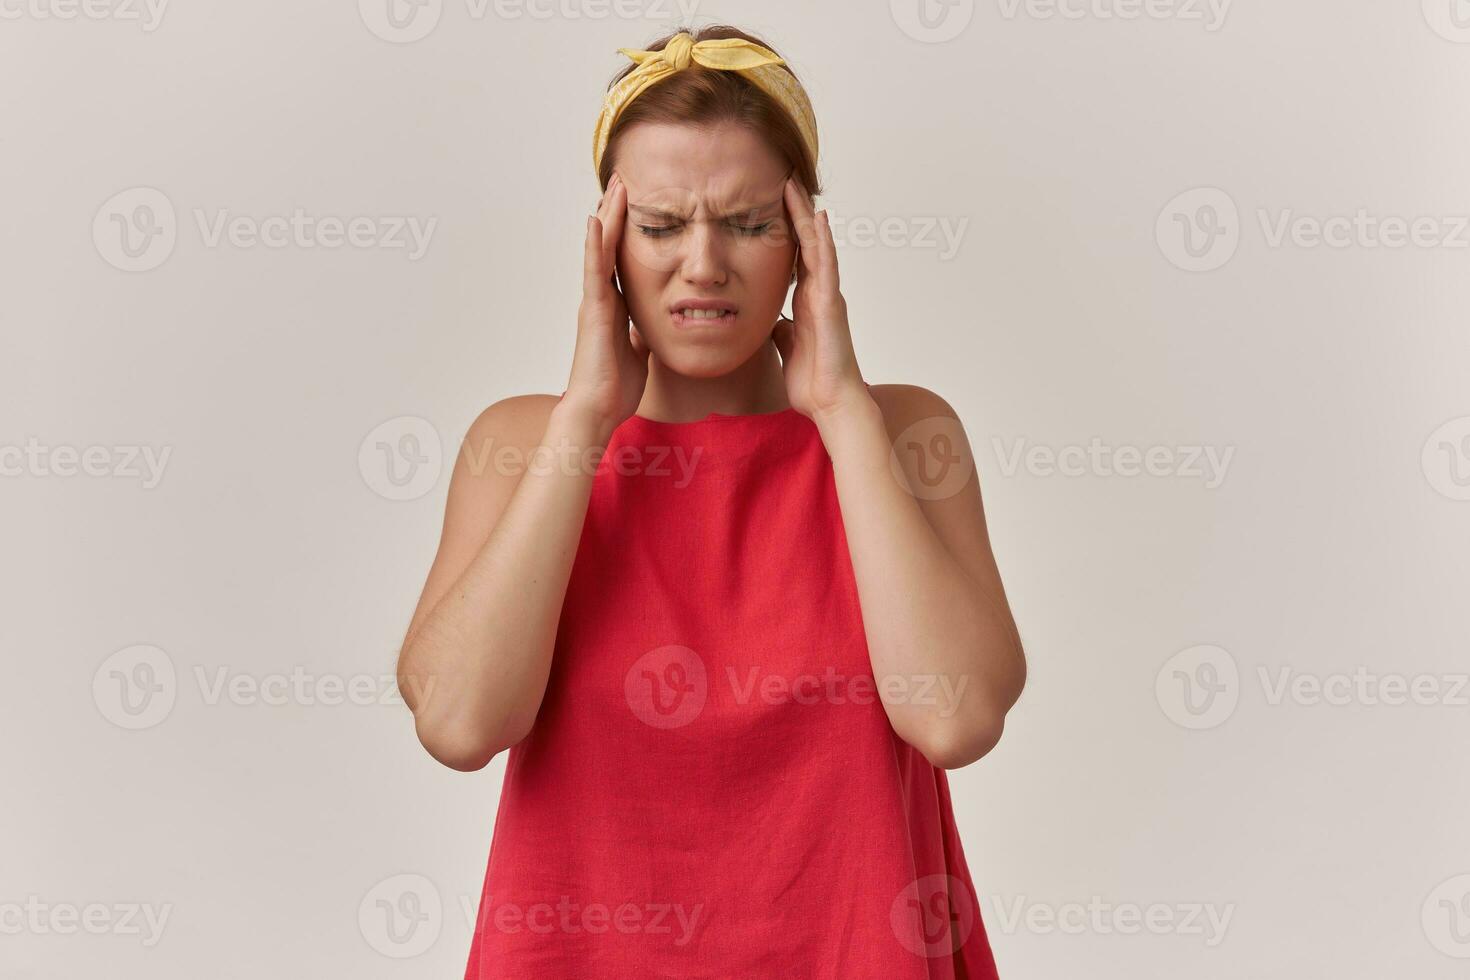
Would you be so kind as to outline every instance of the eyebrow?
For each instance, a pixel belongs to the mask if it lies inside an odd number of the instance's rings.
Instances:
[[[784,198],[779,198],[765,204],[748,206],[737,208],[721,216],[722,219],[762,213],[784,203]],[[636,211],[650,217],[683,221],[687,219],[683,216],[664,209],[652,206],[631,204],[627,206],[630,211]]]

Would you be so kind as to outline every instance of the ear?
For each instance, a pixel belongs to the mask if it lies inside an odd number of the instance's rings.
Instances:
[[[783,315],[779,318],[774,326],[772,334],[772,340],[777,348],[782,362],[783,368],[790,363],[794,344],[793,333],[794,323]]]

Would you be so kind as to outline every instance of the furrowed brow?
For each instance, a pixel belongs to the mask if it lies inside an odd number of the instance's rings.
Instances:
[[[763,204],[755,204],[738,207],[721,216],[721,220],[738,217],[747,217],[767,212],[780,206],[784,203],[783,198]],[[683,215],[653,206],[629,204],[628,209],[650,218],[677,221],[685,221],[689,219]]]
[[[680,221],[685,220],[683,216],[657,207],[641,205],[636,205],[630,204],[628,207],[630,211],[637,212],[651,218],[656,218]]]
[[[773,201],[762,204],[743,205],[732,210],[722,217],[728,218],[762,214],[783,205],[784,199],[779,198]]]

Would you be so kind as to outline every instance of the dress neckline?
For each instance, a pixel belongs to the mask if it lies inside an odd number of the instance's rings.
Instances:
[[[737,414],[711,412],[699,419],[682,421],[667,421],[651,419],[635,413],[627,420],[646,426],[680,428],[716,423],[737,422],[759,422],[765,419],[773,423],[782,421],[792,416],[803,417],[795,407],[790,406],[772,412]]]

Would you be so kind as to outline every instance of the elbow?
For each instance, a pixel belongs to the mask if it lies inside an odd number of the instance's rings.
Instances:
[[[1004,713],[997,713],[980,719],[972,719],[961,722],[957,719],[951,719],[946,723],[935,725],[911,743],[934,767],[947,770],[963,768],[984,757],[998,744],[1004,729]]]
[[[498,736],[492,737],[476,732],[450,731],[435,729],[416,719],[416,733],[421,744],[431,757],[446,767],[462,772],[475,772],[483,769],[499,754],[524,738],[526,732],[512,733],[510,737]]]
[[[938,769],[959,769],[974,763],[992,751],[998,744],[1003,734],[1007,714],[1020,697],[1026,681],[1025,661],[1018,648],[1015,667],[982,698],[971,700],[960,710],[946,717],[930,717],[921,725],[913,738],[904,738]]]
[[[465,746],[424,743],[426,751],[437,761],[443,765],[458,772],[470,773],[479,771],[486,767],[498,752],[492,749],[487,749],[477,746]]]

